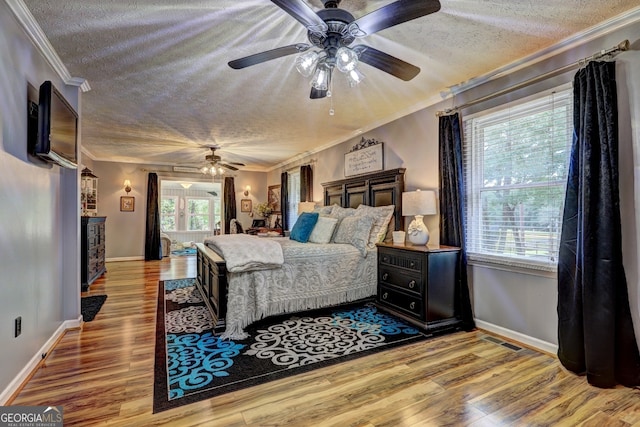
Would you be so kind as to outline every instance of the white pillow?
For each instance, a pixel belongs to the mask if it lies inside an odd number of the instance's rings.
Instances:
[[[334,243],[345,243],[350,244],[357,248],[365,258],[367,254],[367,247],[368,239],[374,220],[372,217],[366,216],[348,216],[350,217],[343,218],[339,225],[334,238]]]
[[[314,228],[313,229],[308,241],[312,243],[329,243],[338,222],[338,219],[329,217],[320,216]]]
[[[368,216],[373,217],[374,221],[368,240],[367,244],[369,248],[375,248],[376,243],[384,241],[386,234],[388,225],[392,216],[393,216],[395,209],[394,205],[383,206],[377,207],[373,207],[360,204],[356,210],[355,215],[358,216]]]

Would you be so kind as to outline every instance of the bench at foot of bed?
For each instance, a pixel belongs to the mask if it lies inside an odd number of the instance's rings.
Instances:
[[[197,243],[197,269],[196,284],[202,293],[207,307],[217,325],[223,322],[226,314],[227,294],[227,286],[226,265],[225,260],[214,251],[201,243]]]

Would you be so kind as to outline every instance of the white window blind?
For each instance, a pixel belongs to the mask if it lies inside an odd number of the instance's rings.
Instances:
[[[464,119],[463,167],[465,171],[466,199],[466,241],[469,258],[519,267],[552,270],[556,268],[569,156],[572,137],[572,93],[571,88],[511,103]]]
[[[290,231],[293,227],[298,217],[298,205],[300,201],[300,171],[294,172],[289,172],[288,183],[288,227]]]

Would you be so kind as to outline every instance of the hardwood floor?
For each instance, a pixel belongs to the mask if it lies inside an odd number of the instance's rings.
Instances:
[[[566,372],[554,356],[523,348],[517,352],[491,340],[485,332],[457,333],[243,390],[152,415],[156,303],[158,280],[195,276],[195,257],[177,257],[154,262],[132,261],[107,263],[107,274],[93,284],[86,294],[107,294],[108,298],[94,321],[85,323],[82,329],[67,332],[11,404],[16,405],[63,405],[65,426],[113,425],[120,426],[176,425],[239,426],[507,426],[640,425],[640,391],[621,387],[605,390],[589,386],[585,379]]]

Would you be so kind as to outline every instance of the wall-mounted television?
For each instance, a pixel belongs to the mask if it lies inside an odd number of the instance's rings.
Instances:
[[[77,113],[50,81],[45,81],[40,87],[39,92],[37,136],[30,143],[30,150],[31,154],[51,163],[55,163],[63,167],[73,169],[77,168],[77,153],[78,117]]]

